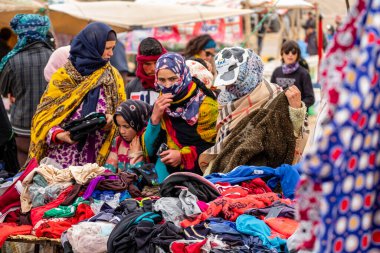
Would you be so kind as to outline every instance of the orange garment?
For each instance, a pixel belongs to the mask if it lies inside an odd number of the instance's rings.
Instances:
[[[27,235],[31,234],[32,226],[28,225],[23,225],[19,226],[15,223],[0,223],[0,249],[9,236],[14,235]]]
[[[274,201],[281,200],[276,193],[271,192],[267,193],[253,195],[249,195],[245,197],[241,198],[235,198],[221,197],[211,202],[207,211],[202,213],[194,219],[191,220],[187,219],[181,222],[181,226],[185,228],[189,226],[198,224],[203,221],[210,217],[221,217],[226,220],[235,221],[239,215],[244,214],[245,211],[251,208],[263,208],[272,205]]]
[[[299,223],[295,220],[294,220],[287,218],[282,217],[279,217],[275,218],[269,218],[264,220],[264,221],[270,228],[272,232],[272,235],[277,236],[278,236],[284,239],[288,239],[295,232],[298,227]]]

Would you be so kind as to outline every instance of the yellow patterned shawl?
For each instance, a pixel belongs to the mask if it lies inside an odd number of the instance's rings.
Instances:
[[[51,128],[60,124],[81,104],[86,94],[95,87],[102,85],[105,91],[107,106],[106,112],[113,115],[118,105],[122,102],[126,100],[126,97],[123,80],[118,71],[108,63],[103,67],[92,73],[91,75],[84,77],[79,74],[70,61],[54,73],[40,101],[32,121],[31,134],[31,143],[29,151],[29,159],[36,158],[39,162],[45,155],[47,146],[46,142],[47,134]],[[97,155],[97,164],[103,165],[109,153],[111,143],[116,133],[117,129],[114,124]]]

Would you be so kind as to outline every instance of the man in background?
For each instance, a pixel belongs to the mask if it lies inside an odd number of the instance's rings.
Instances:
[[[17,155],[20,166],[24,165],[27,159],[30,142],[30,131],[32,118],[42,95],[47,85],[44,75],[44,69],[53,51],[46,41],[46,36],[50,26],[50,22],[48,17],[35,14],[18,14],[11,20],[11,27],[18,37],[18,40],[15,46],[7,55],[3,57],[0,63],[0,92],[2,96],[8,97],[12,105],[10,110],[11,116],[11,124],[16,137]]]

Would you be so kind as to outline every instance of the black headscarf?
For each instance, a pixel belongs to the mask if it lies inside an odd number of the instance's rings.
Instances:
[[[115,114],[114,115],[114,121],[117,125],[116,118],[117,115],[121,115],[126,122],[138,133],[142,130],[144,129],[144,128],[147,124],[152,112],[152,106],[142,101],[136,100],[132,100],[130,99],[120,104],[120,105],[116,110]]]
[[[69,59],[72,63],[76,69],[81,75],[86,76],[92,74],[93,72],[107,64],[108,60],[104,60],[102,57],[105,47],[107,40],[116,40],[116,33],[107,25],[103,23],[98,22],[94,22],[86,26],[73,40],[71,44],[70,55]],[[110,36],[109,33],[113,33],[114,36]]]

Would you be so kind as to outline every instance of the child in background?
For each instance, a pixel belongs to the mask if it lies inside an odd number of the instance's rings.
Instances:
[[[113,119],[119,130],[119,135],[114,139],[111,147],[111,151],[104,166],[106,168],[116,173],[120,171],[126,171],[130,172],[131,168],[140,168],[144,163],[142,148],[140,142],[140,137],[144,131],[150,117],[153,108],[148,104],[142,101],[132,100],[128,100],[120,104],[115,113]]]

